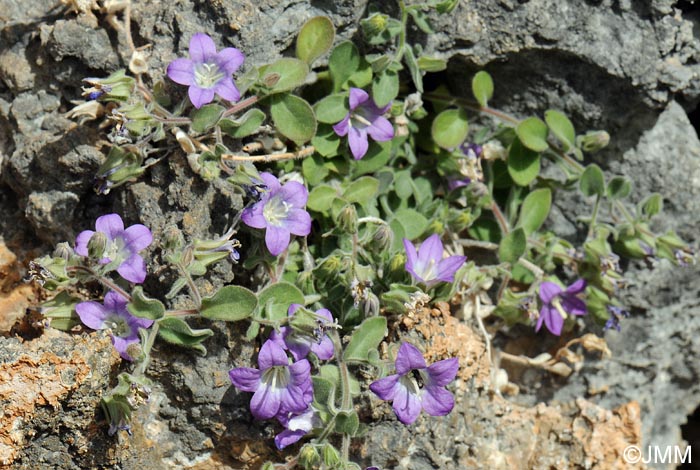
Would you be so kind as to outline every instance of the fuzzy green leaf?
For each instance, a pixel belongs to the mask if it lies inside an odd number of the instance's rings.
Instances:
[[[499,259],[503,262],[515,263],[525,252],[527,245],[527,240],[525,232],[522,228],[516,228],[505,236],[500,243],[498,253]]]
[[[348,99],[348,95],[347,91],[342,93],[336,93],[326,96],[313,105],[314,111],[319,122],[329,124],[335,124],[344,119],[349,112]]]
[[[433,121],[431,129],[431,133],[434,141],[439,146],[446,149],[452,149],[462,144],[467,136],[469,127],[466,113],[462,108],[450,109],[442,111]]]
[[[167,342],[173,344],[190,348],[195,350],[201,354],[206,356],[206,349],[201,343],[214,334],[212,330],[208,329],[193,329],[182,319],[175,317],[163,317],[158,322],[159,328],[158,333],[161,338]]]
[[[512,143],[509,149],[507,163],[508,173],[516,184],[523,186],[527,186],[539,175],[540,169],[540,154],[525,147],[517,137]]]
[[[399,78],[397,73],[389,69],[387,69],[375,77],[372,83],[372,97],[376,105],[381,108],[387,105],[398,95],[399,89]]]
[[[491,76],[485,71],[478,71],[472,79],[472,91],[475,98],[482,107],[486,107],[488,105],[488,101],[492,98],[494,90],[494,85]]]
[[[626,198],[631,192],[632,187],[629,179],[624,177],[617,176],[612,178],[608,184],[606,191],[608,197],[612,200],[617,200]]]
[[[377,348],[387,333],[387,321],[385,317],[371,317],[364,320],[355,330],[352,335],[349,343],[344,351],[343,358],[346,361],[367,361],[369,350]]]
[[[309,195],[307,203],[307,208],[317,212],[325,212],[329,210],[334,199],[338,197],[337,190],[327,185],[321,185],[313,188]]]
[[[603,172],[599,166],[595,164],[589,164],[580,177],[579,184],[580,189],[584,196],[602,196],[605,191],[605,181]]]
[[[259,109],[253,108],[235,120],[226,118],[220,120],[219,125],[224,133],[234,138],[238,139],[249,136],[257,132],[266,117],[265,113]]]
[[[361,61],[361,56],[356,46],[350,41],[345,41],[336,46],[333,50],[330,57],[328,66],[332,79],[334,92],[339,92],[343,86],[350,78],[354,74],[360,69]]]
[[[359,428],[359,418],[356,411],[340,411],[335,417],[335,431],[342,434],[346,434],[350,436],[354,436]]]
[[[203,299],[200,312],[203,317],[213,320],[236,321],[250,317],[253,313],[258,303],[257,297],[252,291],[240,286],[224,286],[211,297]]]
[[[302,27],[297,38],[296,45],[296,56],[308,64],[312,64],[315,60],[319,58],[331,48],[335,38],[335,29],[333,23],[328,17],[322,16],[317,16],[307,21]]]
[[[402,208],[395,212],[393,222],[398,222],[403,229],[404,235],[407,238],[412,240],[421,236],[429,226],[429,221],[420,213],[413,209],[407,208]]]
[[[549,110],[545,112],[545,120],[549,128],[561,143],[565,152],[574,147],[576,138],[575,130],[573,125],[566,115],[556,110]]]
[[[524,229],[526,235],[529,235],[538,230],[547,218],[551,207],[552,197],[550,189],[546,188],[541,188],[533,191],[527,195],[522,204],[518,225]]]
[[[264,83],[275,82],[270,88],[270,93],[277,93],[289,91],[300,86],[304,83],[309,72],[308,64],[298,59],[284,57],[265,67],[262,72],[262,80]]]
[[[191,127],[195,132],[202,133],[214,127],[222,116],[226,108],[216,104],[209,104],[194,110],[191,116],[192,122]]]
[[[647,219],[653,217],[661,212],[663,208],[663,197],[658,193],[653,193],[645,198],[639,205],[638,211]]]
[[[300,145],[310,140],[314,137],[317,125],[313,110],[307,101],[297,96],[288,94],[278,94],[272,96],[271,101],[270,112],[274,123],[277,129],[281,134]]]
[[[164,316],[165,310],[165,306],[159,300],[146,297],[141,286],[138,286],[133,289],[131,302],[127,305],[127,309],[133,316],[152,320],[156,320]]]
[[[422,73],[420,69],[413,50],[410,45],[406,44],[404,47],[404,61],[408,68],[417,91],[421,93],[424,91],[423,88]]]
[[[536,117],[530,117],[520,122],[516,128],[516,132],[520,140],[525,147],[536,152],[542,152],[548,149],[547,137],[548,135],[548,127],[542,120]]]
[[[441,58],[437,58],[426,56],[420,56],[417,60],[417,64],[420,70],[427,72],[439,72],[445,70],[447,67],[447,61]]]
[[[343,193],[343,197],[349,202],[354,203],[364,204],[366,203],[377,195],[379,187],[379,180],[373,177],[368,176],[364,176],[352,182]]]
[[[258,301],[260,306],[266,310],[270,320],[280,320],[286,318],[289,307],[292,303],[304,304],[304,296],[301,290],[292,284],[282,281],[271,285],[261,291],[258,295]]]

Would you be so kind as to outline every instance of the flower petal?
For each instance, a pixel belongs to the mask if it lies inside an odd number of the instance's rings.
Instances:
[[[459,368],[459,362],[457,358],[450,358],[436,362],[427,367],[427,372],[429,379],[427,386],[445,386],[454,380]]]
[[[82,323],[92,329],[99,330],[104,328],[104,322],[110,312],[110,311],[101,304],[94,301],[79,302],[75,307],[75,309]]]
[[[124,226],[123,222],[121,218],[118,214],[108,214],[98,217],[96,220],[96,231],[105,233],[111,241],[113,240],[124,231]]]
[[[215,60],[220,69],[224,70],[229,75],[233,75],[243,63],[245,59],[244,54],[240,50],[230,47],[223,49],[216,54],[216,58]]]
[[[573,283],[569,286],[567,287],[566,292],[568,294],[577,294],[585,290],[587,284],[585,280],[583,279],[579,279]]]
[[[232,77],[226,77],[222,79],[214,86],[213,91],[217,94],[222,98],[231,102],[236,102],[240,100],[240,92],[231,78]]]
[[[349,124],[350,120],[350,114],[347,114],[341,121],[333,126],[333,129],[336,134],[341,137],[346,136],[350,128]]]
[[[393,400],[395,396],[398,382],[399,378],[399,374],[395,374],[377,380],[371,383],[369,387],[371,391],[377,395],[380,399],[388,401]]]
[[[540,311],[537,323],[535,329],[537,333],[541,328],[544,321],[545,314],[546,315],[550,315],[550,311],[551,307],[548,305],[543,305]]]
[[[441,387],[425,387],[422,397],[422,407],[430,416],[443,416],[448,414],[454,408],[454,398],[450,392]]]
[[[283,223],[287,230],[295,235],[301,236],[305,236],[309,234],[311,230],[311,218],[308,212],[302,209],[291,209]]]
[[[189,44],[189,49],[190,59],[196,64],[201,64],[206,62],[216,56],[216,47],[214,42],[208,34],[200,33],[196,33],[191,38]]]
[[[310,364],[308,360],[303,359],[289,366],[290,378],[290,383],[305,390],[311,382],[310,373]]]
[[[112,343],[115,349],[120,355],[123,359],[131,362],[134,359],[126,352],[129,345],[140,342],[135,338],[123,338],[118,336],[112,335]]]
[[[414,272],[414,267],[416,263],[417,259],[417,253],[414,245],[407,239],[403,237],[403,244],[406,252],[407,260],[405,266],[406,270],[414,276],[421,280]]]
[[[429,265],[431,261],[437,265],[442,260],[443,250],[443,245],[438,234],[433,234],[424,241],[420,246],[418,250],[418,259],[421,264],[425,265]]]
[[[136,253],[148,247],[152,243],[153,239],[151,231],[145,226],[141,224],[136,224],[126,228],[121,236],[125,243],[125,247],[131,254]]]
[[[167,74],[170,79],[176,83],[189,86],[195,84],[194,71],[194,64],[190,59],[182,58],[178,58],[170,63],[167,68]]]
[[[401,344],[395,363],[398,375],[404,375],[414,369],[422,369],[426,368],[426,363],[422,353],[412,344],[405,342]]]
[[[126,299],[121,295],[114,291],[109,291],[104,298],[104,306],[106,310],[110,312],[119,313],[125,316],[130,315],[126,309],[128,303],[128,299]]]
[[[258,355],[258,364],[262,372],[274,366],[288,366],[288,360],[283,348],[273,341],[267,340],[262,346]]]
[[[351,110],[355,110],[358,107],[370,99],[368,93],[361,89],[357,88],[350,88],[349,95],[349,105]]]
[[[281,186],[279,180],[272,174],[268,172],[264,172],[259,174],[263,182],[266,186],[269,194],[273,194],[280,190]]]
[[[262,229],[267,227],[267,221],[264,216],[263,211],[264,207],[264,203],[258,202],[252,206],[245,209],[244,210],[241,216],[241,220],[247,225],[254,228]]]
[[[188,95],[193,105],[198,109],[204,105],[211,102],[214,98],[216,92],[212,89],[206,89],[193,85],[188,88]]]
[[[379,142],[387,141],[392,139],[394,135],[394,129],[390,121],[382,116],[378,116],[374,121],[373,119],[372,125],[366,128],[367,133],[376,141]]]
[[[566,295],[562,297],[561,305],[563,309],[568,313],[572,315],[586,315],[587,311],[586,305],[583,300],[578,298],[571,295]]]
[[[151,327],[154,322],[155,321],[150,319],[137,317],[132,315],[127,311],[126,311],[128,315],[127,322],[132,331],[134,336],[138,338],[138,329],[141,328],[146,329]]]
[[[555,308],[549,308],[549,314],[544,316],[544,322],[546,326],[552,334],[559,336],[561,335],[562,330],[564,322],[564,319]]]
[[[367,152],[369,144],[366,129],[359,129],[355,127],[350,127],[349,131],[348,140],[350,149],[354,159],[357,160],[362,159]]]
[[[283,252],[288,246],[290,242],[290,231],[283,227],[268,226],[266,231],[265,238],[266,245],[269,251],[273,256],[277,256]]]
[[[251,400],[250,405],[251,412],[255,418],[262,420],[271,418],[277,415],[281,405],[280,391],[265,385],[261,385],[255,392]]]
[[[540,298],[544,303],[549,304],[556,296],[562,292],[561,287],[557,284],[549,281],[545,281],[540,284],[539,293]]]
[[[333,323],[334,320],[332,314],[329,309],[323,308],[316,311],[315,314],[320,317],[325,318],[329,323]]]
[[[290,181],[282,186],[279,194],[286,203],[291,205],[296,208],[302,208],[306,205],[308,198],[308,191],[304,185],[296,181]]]
[[[80,233],[76,238],[75,247],[75,252],[79,255],[84,256],[88,256],[88,250],[87,246],[90,239],[94,234],[96,232],[89,230],[85,230]]]
[[[292,431],[290,430],[285,430],[274,437],[275,444],[278,449],[281,450],[288,446],[293,444],[300,440],[303,436],[307,434],[307,431],[301,430]]]
[[[443,281],[448,282],[452,282],[454,279],[454,275],[459,268],[463,265],[467,258],[466,256],[451,256],[444,259],[439,262],[437,268],[437,273],[436,278]]]
[[[311,351],[321,360],[329,360],[333,357],[334,353],[334,347],[332,341],[325,335],[319,343],[312,343],[311,347]]]
[[[285,344],[292,355],[295,361],[298,361],[306,358],[311,349],[310,341],[304,341],[300,338],[296,338],[293,336],[288,336]]]
[[[421,400],[419,396],[410,392],[408,388],[398,382],[396,394],[394,398],[392,407],[396,415],[401,422],[406,425],[411,424],[416,420],[421,410]]]
[[[243,391],[250,392],[254,392],[259,388],[261,373],[258,369],[243,367],[231,369],[229,372],[230,379],[234,386]]]
[[[139,254],[133,254],[128,258],[118,267],[117,272],[127,281],[138,284],[143,283],[146,277],[146,265],[144,260]]]

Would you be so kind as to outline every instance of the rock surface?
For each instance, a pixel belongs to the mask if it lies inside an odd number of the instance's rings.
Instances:
[[[675,0],[486,0],[462,2],[451,16],[435,18],[436,35],[412,34],[427,50],[450,59],[447,77],[453,90],[468,96],[471,74],[481,67],[491,72],[497,85],[493,104],[514,113],[541,113],[551,107],[567,112],[579,129],[605,128],[613,137],[611,148],[597,156],[598,163],[635,181],[634,203],[651,190],[664,194],[667,209],[656,228],[673,228],[690,241],[697,242],[700,171],[700,142],[685,113],[700,100],[700,42],[692,31],[698,20],[680,10]],[[463,356],[458,405],[450,417],[420,421],[410,429],[397,424],[387,406],[367,399],[377,423],[356,449],[368,464],[416,470],[435,468],[564,468],[568,465],[602,469],[622,468],[620,452],[629,444],[675,445],[680,441],[679,427],[700,403],[700,323],[698,268],[681,270],[660,262],[654,267],[630,266],[632,285],[625,297],[634,314],[618,332],[606,333],[612,359],[585,362],[583,368],[564,382],[536,373],[522,377],[520,396],[508,401],[488,393],[489,369],[479,334],[441,314],[431,320],[460,332],[457,346],[426,325],[422,341],[434,350],[433,361],[458,350]],[[119,211],[128,222],[141,222],[153,228],[157,241],[174,225],[190,237],[221,233],[241,203],[240,196],[196,179],[178,156],[152,168],[142,180],[99,198],[92,192],[92,178],[103,157],[97,124],[79,126],[64,115],[80,97],[80,81],[86,76],[102,76],[127,64],[125,35],[96,20],[102,13],[76,14],[52,0],[0,0],[0,235],[22,260],[29,249],[46,250],[54,243],[72,239],[104,211]],[[230,387],[226,372],[233,366],[249,365],[255,350],[235,327],[217,324],[204,359],[160,343],[149,374],[159,385],[149,406],[137,413],[133,437],[108,438],[99,410],[99,395],[113,385],[119,362],[105,337],[60,334],[49,330],[36,339],[0,338],[0,400],[5,410],[0,422],[0,469],[151,468],[257,468],[265,458],[281,458],[271,443],[277,426],[253,421],[247,409],[248,397]],[[137,45],[147,44],[152,78],[159,79],[167,63],[186,49],[192,33],[206,30],[220,46],[238,46],[255,65],[287,53],[301,24],[316,14],[330,15],[342,39],[354,36],[368,1],[151,1],[133,4],[132,33]],[[568,214],[585,213],[581,201],[573,199],[560,207],[556,231],[576,236],[577,222]],[[232,269],[224,268],[202,286],[212,288],[232,280]],[[156,291],[168,278],[163,270],[146,290]],[[2,288],[1,297],[14,288],[22,272]],[[161,261],[152,258],[150,268],[156,271]]]

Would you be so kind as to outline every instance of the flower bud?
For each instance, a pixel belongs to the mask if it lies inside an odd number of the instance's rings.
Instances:
[[[66,242],[60,242],[56,247],[54,251],[53,256],[57,258],[61,258],[67,261],[74,255],[74,251],[70,245]]]
[[[109,240],[106,234],[102,232],[95,232],[91,237],[88,243],[88,254],[89,258],[99,260],[103,258],[106,251]]]
[[[606,131],[600,130],[598,131],[589,131],[584,136],[580,136],[578,139],[579,148],[583,151],[589,153],[594,153],[604,148],[609,144],[610,136]]]
[[[375,36],[380,34],[386,29],[388,22],[388,15],[380,13],[376,13],[361,21],[361,27],[364,34],[369,37]]]
[[[304,445],[299,453],[299,462],[303,468],[311,468],[317,466],[321,461],[321,457],[318,451],[315,446],[308,444]]]
[[[348,233],[353,234],[357,233],[358,225],[358,219],[357,212],[353,204],[347,204],[341,211],[338,218],[339,222],[339,227],[344,231]]]
[[[141,166],[143,162],[142,157],[135,153],[126,151],[116,145],[111,148],[107,157],[98,170],[95,179],[95,191],[99,194],[108,194],[111,189],[121,185],[141,175],[146,170]]]
[[[320,319],[320,317],[313,312],[303,307],[299,307],[290,318],[289,325],[294,331],[306,336],[314,336],[319,326],[319,321],[326,321]]]
[[[402,253],[396,253],[391,259],[389,265],[389,273],[395,275],[398,273],[402,274],[406,272],[405,270],[406,256]]]
[[[322,447],[323,462],[327,467],[332,468],[336,468],[341,462],[341,458],[339,453],[335,447],[327,443]]]
[[[82,80],[89,86],[82,87],[83,91],[83,95],[94,99],[102,97],[109,101],[126,101],[132,94],[135,83],[134,78],[127,76],[124,70],[120,70],[105,78],[94,78],[90,77]]]
[[[335,276],[340,270],[342,266],[342,261],[340,257],[334,255],[328,257],[324,260],[321,263],[317,269],[320,278],[329,278]]]
[[[362,308],[364,312],[365,318],[373,316],[378,316],[380,311],[380,301],[376,294],[372,292],[368,292],[366,299],[362,303]]]
[[[378,224],[368,243],[367,248],[375,253],[380,253],[389,249],[393,243],[394,237],[392,229],[387,224]]]
[[[297,284],[305,295],[308,295],[316,293],[314,282],[314,277],[312,271],[303,271],[298,274],[297,279]]]

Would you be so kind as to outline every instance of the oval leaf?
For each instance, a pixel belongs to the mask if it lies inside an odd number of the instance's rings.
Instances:
[[[539,229],[546,219],[549,213],[551,207],[552,197],[550,189],[546,188],[541,188],[533,191],[527,195],[522,204],[518,225],[522,227],[527,236]]]
[[[566,115],[556,110],[549,110],[545,112],[545,120],[549,128],[561,143],[565,152],[575,146],[575,130],[573,125]]]
[[[515,183],[521,186],[526,186],[538,176],[540,171],[540,154],[527,148],[521,143],[519,139],[515,139],[512,143],[509,149],[507,165],[508,173]]]
[[[352,75],[360,69],[361,57],[357,47],[350,41],[345,41],[334,48],[329,59],[329,69],[333,83],[333,88],[335,92],[341,91],[342,87]]]
[[[251,291],[240,286],[225,286],[218,291],[214,296],[203,299],[200,312],[203,317],[213,320],[236,321],[250,317],[255,309],[258,303],[256,295]]]
[[[194,131],[201,133],[206,131],[214,127],[224,113],[225,108],[216,104],[209,104],[194,110],[191,116],[192,122],[191,126]]]
[[[308,64],[296,58],[282,58],[264,68],[262,80],[265,84],[267,79],[272,80],[272,77],[277,78],[275,83],[270,88],[270,93],[277,93],[291,90],[300,86],[304,83],[309,72]]]
[[[371,317],[364,320],[355,330],[352,335],[349,343],[344,352],[343,357],[345,361],[367,361],[369,351],[378,347],[380,343],[387,333],[387,321],[385,317]]]
[[[132,292],[132,301],[127,305],[127,309],[134,317],[144,318],[154,320],[160,319],[165,314],[165,306],[159,300],[146,297],[141,286],[136,286]]]
[[[278,131],[283,135],[293,141],[299,146],[314,137],[317,123],[312,109],[308,102],[303,99],[293,95],[287,94],[279,94],[273,96],[270,111],[273,121]]]
[[[417,60],[417,65],[421,71],[430,72],[439,72],[445,70],[447,67],[447,62],[445,59],[425,56],[424,56],[420,56]]]
[[[194,349],[204,356],[206,353],[206,348],[200,343],[214,334],[212,330],[208,329],[193,329],[182,319],[175,317],[164,317],[158,321],[159,328],[158,333],[160,337],[169,343]]]
[[[631,192],[631,183],[629,179],[624,177],[617,176],[612,178],[607,187],[607,194],[610,199],[614,200],[623,199],[627,197]]]
[[[379,180],[373,177],[368,176],[364,176],[352,182],[343,193],[343,197],[349,202],[363,204],[375,197],[379,189]]]
[[[318,101],[314,106],[314,110],[317,120],[322,123],[331,124],[335,124],[344,119],[349,112],[348,93],[337,93],[329,95]]]
[[[504,262],[515,263],[525,252],[527,245],[527,240],[525,232],[522,228],[517,228],[506,235],[502,240],[499,246],[498,254],[501,261]]]
[[[296,45],[296,53],[297,57],[308,64],[310,64],[327,52],[331,48],[335,38],[335,29],[333,23],[328,17],[322,16],[317,16],[307,21],[302,27],[297,38]]]
[[[536,117],[531,117],[522,121],[516,128],[516,132],[520,140],[525,147],[536,152],[541,152],[548,149],[547,137],[548,135],[548,127],[542,120]]]
[[[580,177],[579,184],[580,189],[584,196],[602,196],[605,191],[605,181],[603,172],[599,166],[595,164],[589,164]]]
[[[480,71],[472,78],[472,91],[476,100],[482,107],[486,107],[493,94],[494,88],[493,82],[491,76],[485,71]]]
[[[397,73],[389,69],[386,69],[373,79],[372,88],[372,96],[375,103],[380,108],[385,106],[391,102],[398,95],[399,89],[399,78]]]
[[[256,133],[264,121],[266,117],[265,113],[259,109],[253,108],[248,111],[239,118],[235,120],[229,119],[223,119],[218,123],[222,131],[233,138],[242,138]]]
[[[271,285],[259,292],[258,297],[259,306],[264,309],[269,315],[269,319],[274,320],[280,320],[286,318],[289,307],[292,303],[304,304],[304,295],[300,289],[290,283],[282,281]]]
[[[458,109],[449,109],[441,112],[433,121],[431,131],[433,139],[438,146],[447,149],[452,149],[463,143],[467,136],[468,132],[468,124],[466,112],[459,107]]]
[[[307,208],[317,212],[325,212],[329,210],[333,201],[338,195],[336,189],[328,185],[321,185],[314,188],[309,194],[307,204]]]

